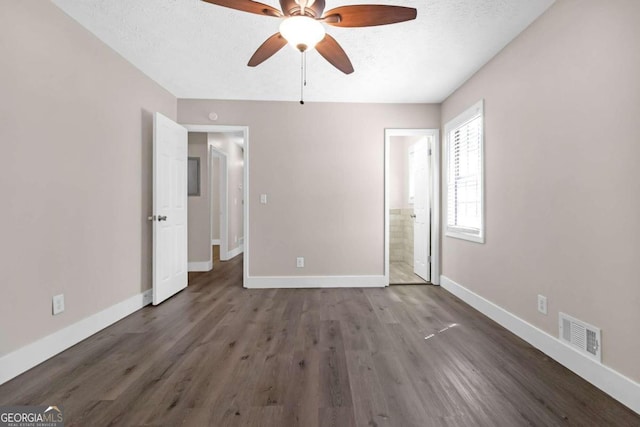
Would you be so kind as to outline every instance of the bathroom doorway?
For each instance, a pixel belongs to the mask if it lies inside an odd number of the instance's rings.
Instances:
[[[436,187],[434,154],[437,142],[437,130],[387,130],[385,152],[386,165],[385,182],[385,200],[387,231],[386,266],[390,284],[425,284],[432,283],[434,258],[434,241],[438,241],[434,224],[437,219],[434,203]]]

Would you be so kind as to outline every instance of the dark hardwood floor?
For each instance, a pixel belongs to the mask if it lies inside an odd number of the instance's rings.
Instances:
[[[159,306],[143,309],[0,387],[0,405],[64,405],[66,426],[238,426],[510,426],[640,426],[640,417],[440,288],[432,286],[396,286],[384,289],[246,290],[242,288],[242,256],[216,265],[215,271],[190,275],[190,287]]]

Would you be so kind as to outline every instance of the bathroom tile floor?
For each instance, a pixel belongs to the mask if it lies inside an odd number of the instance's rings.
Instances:
[[[429,283],[417,275],[413,271],[413,267],[405,262],[390,262],[390,285],[403,284],[426,284]]]

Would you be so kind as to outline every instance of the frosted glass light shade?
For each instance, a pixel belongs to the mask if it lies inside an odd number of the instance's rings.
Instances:
[[[279,29],[281,34],[287,41],[291,45],[301,51],[314,48],[316,44],[324,38],[325,34],[325,30],[321,23],[309,17],[303,16],[294,16],[286,19],[281,23]]]

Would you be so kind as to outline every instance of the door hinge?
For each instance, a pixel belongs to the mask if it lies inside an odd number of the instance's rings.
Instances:
[[[427,257],[427,261],[429,264],[432,260],[432,257],[430,256]]]
[[[432,154],[432,150],[430,147],[428,150],[428,156],[431,156]]]

